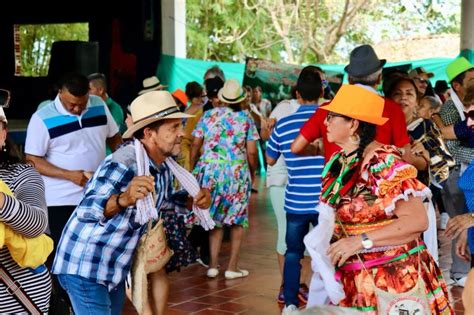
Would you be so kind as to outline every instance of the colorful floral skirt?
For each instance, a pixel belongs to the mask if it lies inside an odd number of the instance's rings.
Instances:
[[[406,292],[413,288],[416,284],[418,279],[418,265],[421,260],[421,275],[423,278],[428,299],[431,308],[432,314],[455,314],[450,304],[449,300],[447,287],[440,270],[436,263],[426,249],[419,250],[420,256],[419,260],[418,252],[408,255],[400,256],[404,258],[368,269],[372,276],[363,270],[340,270],[341,279],[346,297],[340,302],[339,306],[348,307],[361,311],[364,314],[377,314],[377,302],[373,282],[374,278],[378,289],[394,293],[401,293]],[[417,247],[416,240],[409,244],[382,252],[367,253],[360,255],[364,261],[368,261],[380,258],[386,256],[397,256],[405,254],[411,249]],[[359,261],[355,255],[348,263],[358,263]]]
[[[194,170],[193,174],[195,175],[201,187],[210,189],[212,202],[209,210],[211,216],[215,222],[217,227],[221,227],[224,225],[237,225],[248,226],[248,214],[249,202],[251,191],[251,182],[249,169],[246,161],[232,161],[232,163],[214,163],[207,161],[200,161]]]

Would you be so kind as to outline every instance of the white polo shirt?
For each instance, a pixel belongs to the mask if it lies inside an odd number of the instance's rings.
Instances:
[[[69,113],[63,106],[58,96],[53,101],[34,113],[28,125],[25,146],[25,153],[45,158],[49,162],[57,167],[69,170],[80,170],[94,172],[105,157],[106,147],[106,139],[111,137],[118,133],[118,128],[105,103],[99,97],[91,95],[86,108],[80,116]],[[46,176],[42,176],[45,183],[47,206],[77,205],[81,199],[84,187],[79,186],[68,180]]]

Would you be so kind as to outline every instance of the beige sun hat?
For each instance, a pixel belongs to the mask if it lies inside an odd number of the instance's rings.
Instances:
[[[234,104],[242,102],[245,99],[246,95],[244,91],[238,81],[234,79],[230,79],[225,81],[224,86],[219,90],[218,94],[218,98],[221,102],[229,104]]]
[[[154,76],[146,78],[143,81],[143,89],[137,93],[139,94],[137,95],[141,95],[145,93],[157,90],[161,90],[166,87],[168,87],[166,85],[162,85],[161,86],[160,81],[157,76]]]
[[[156,121],[164,119],[189,118],[195,116],[187,114],[181,112],[174,99],[168,91],[153,91],[139,96],[130,104],[130,109],[133,125],[123,134],[123,138],[131,138],[135,132],[148,125]]]

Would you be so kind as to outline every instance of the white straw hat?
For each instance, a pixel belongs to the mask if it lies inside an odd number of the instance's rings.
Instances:
[[[156,121],[164,119],[171,119],[195,117],[192,115],[182,113],[176,103],[171,94],[167,91],[153,91],[139,96],[130,104],[130,109],[133,125],[123,134],[123,138],[131,138],[135,132]]]
[[[164,85],[162,85],[161,86],[160,81],[156,76],[152,76],[152,77],[145,78],[143,81],[143,89],[137,93],[140,95],[151,91],[160,90],[168,86]]]
[[[234,79],[230,79],[225,81],[224,86],[219,90],[218,95],[219,100],[224,103],[230,104],[234,104],[242,102],[245,99],[246,95],[238,81]]]

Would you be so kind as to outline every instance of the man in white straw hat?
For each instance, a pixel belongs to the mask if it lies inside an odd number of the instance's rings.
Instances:
[[[167,87],[166,85],[162,85],[159,80],[158,77],[154,76],[150,76],[152,77],[145,78],[143,81],[143,89],[137,93],[139,94],[137,95],[141,95],[145,93],[153,91],[162,90]]]
[[[52,272],[58,275],[61,284],[69,294],[75,314],[121,314],[125,296],[125,279],[131,268],[133,254],[147,223],[139,223],[142,214],[137,202],[151,202],[151,206],[160,209],[162,203],[172,192],[173,177],[165,160],[178,154],[183,133],[182,118],[193,117],[180,112],[171,94],[166,91],[153,91],[137,97],[131,104],[133,124],[124,134],[124,138],[135,138],[135,143],[126,144],[104,160],[88,183],[82,200],[65,227],[58,248]],[[194,199],[194,204],[201,208],[207,208],[210,203],[210,193],[202,188]],[[149,169],[149,176],[139,174],[143,169],[145,175]],[[156,198],[149,201],[153,194]]]

